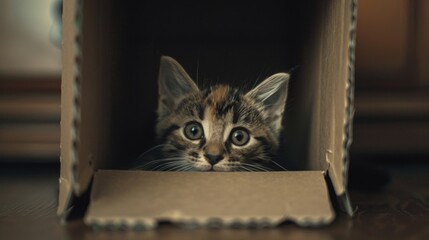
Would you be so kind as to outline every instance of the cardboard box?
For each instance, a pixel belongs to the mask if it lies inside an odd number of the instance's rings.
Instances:
[[[302,226],[320,226],[332,222],[336,214],[333,205],[337,202],[346,213],[352,214],[347,189],[348,150],[351,143],[353,110],[354,50],[356,15],[356,2],[352,0],[326,1],[289,1],[250,3],[243,5],[219,2],[207,3],[154,2],[86,1],[64,0],[63,25],[63,60],[61,130],[61,170],[58,214],[63,219],[77,210],[85,215],[84,220],[88,225],[139,227],[154,227],[160,220],[191,226],[273,226],[288,220]],[[264,69],[267,75],[297,67],[292,76],[285,118],[285,125],[278,159],[287,167],[297,171],[209,173],[201,172],[152,172],[127,170],[123,167],[154,143],[155,110],[157,99],[157,74],[160,55],[169,55],[177,59],[194,78],[222,79],[227,82],[232,79],[241,79],[236,84],[252,85]]]

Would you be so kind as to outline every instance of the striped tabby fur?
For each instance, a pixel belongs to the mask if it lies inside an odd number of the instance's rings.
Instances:
[[[282,128],[281,123],[287,97],[289,74],[285,73],[280,73],[273,75],[245,94],[241,90],[225,85],[217,85],[201,91],[178,62],[169,57],[163,56],[161,60],[159,76],[159,91],[158,122],[156,128],[158,140],[162,143],[158,146],[162,153],[161,158],[147,162],[142,169],[181,171],[262,171],[271,170],[266,163],[272,163],[270,156],[275,153],[279,145],[279,135]]]

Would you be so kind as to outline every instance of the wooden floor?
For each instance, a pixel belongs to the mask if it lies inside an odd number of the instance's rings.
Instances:
[[[273,229],[205,229],[187,230],[166,224],[157,229],[137,232],[111,231],[93,231],[84,225],[80,219],[62,225],[56,215],[58,173],[56,165],[30,166],[0,165],[0,239],[97,239],[230,239],[357,239],[361,240],[378,239],[429,239],[429,164],[393,165],[383,165],[379,170],[369,169],[365,166],[352,168],[351,189],[350,193],[353,204],[357,209],[354,217],[350,218],[342,214],[338,216],[334,223],[329,226],[320,228],[301,228],[289,223]],[[368,179],[377,182],[371,184]]]

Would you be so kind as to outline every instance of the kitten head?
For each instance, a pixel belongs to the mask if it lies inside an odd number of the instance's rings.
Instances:
[[[259,163],[270,162],[269,155],[275,152],[279,144],[279,136],[282,126],[282,118],[287,97],[289,74],[285,73],[278,73],[266,79],[253,89],[246,93],[226,85],[218,85],[201,91],[178,62],[169,57],[162,57],[160,66],[159,79],[159,96],[157,134],[160,141],[165,144],[163,150],[164,156],[179,161],[174,166],[181,166],[183,170],[216,171],[234,171],[263,170]]]

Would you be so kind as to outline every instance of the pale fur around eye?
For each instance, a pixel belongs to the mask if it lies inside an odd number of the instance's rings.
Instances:
[[[162,57],[158,81],[159,85],[159,101],[158,108],[157,137],[165,144],[169,145],[171,149],[166,149],[161,154],[165,159],[178,162],[162,163],[174,170],[219,171],[248,171],[267,170],[261,164],[272,161],[271,154],[275,154],[279,146],[279,136],[282,129],[282,119],[287,97],[289,75],[285,73],[274,74],[246,93],[241,88],[234,88],[228,85],[214,85],[201,91],[179,63],[170,57]],[[210,156],[223,156],[222,160],[215,162]],[[234,135],[234,131],[240,128],[246,129]],[[159,168],[165,171],[164,165]],[[193,124],[188,126],[182,123]]]
[[[257,140],[251,135],[249,135],[249,139],[247,143],[245,145],[241,146],[233,144],[231,144],[231,147],[235,149],[239,149],[248,148],[252,147],[256,142],[257,144]]]
[[[230,138],[231,142],[235,145],[240,146],[244,146],[249,142],[250,138],[250,134],[247,129],[241,128],[237,128],[239,129],[233,129],[235,130],[231,131]]]
[[[204,132],[203,128],[200,123],[196,122],[189,122],[191,123],[187,123],[183,129],[183,132],[184,136],[190,140],[200,140],[203,136],[204,138]]]

